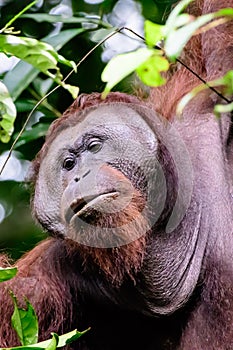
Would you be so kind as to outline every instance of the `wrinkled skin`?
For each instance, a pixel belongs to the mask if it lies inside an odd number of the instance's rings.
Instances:
[[[41,243],[17,262],[19,273],[14,279],[0,285],[1,308],[0,313],[0,347],[14,346],[18,343],[14,332],[9,325],[13,307],[8,291],[12,289],[23,306],[26,295],[35,308],[39,319],[41,340],[49,337],[51,332],[63,333],[76,328],[83,330],[90,326],[91,330],[70,347],[80,350],[121,350],[135,349],[229,350],[233,348],[233,275],[232,258],[233,254],[232,233],[233,222],[232,203],[232,144],[231,115],[223,115],[219,121],[213,116],[213,109],[218,100],[215,94],[209,91],[199,95],[186,107],[181,118],[175,117],[175,106],[182,96],[198,83],[182,67],[172,73],[165,87],[152,90],[149,100],[145,102],[126,94],[112,93],[104,100],[97,94],[81,96],[50,128],[45,144],[32,165],[31,178],[35,188],[32,204],[34,216],[52,237]],[[213,78],[232,68],[231,46],[233,33],[233,24],[229,23],[195,38],[188,44],[183,59],[206,79]],[[196,1],[190,8],[190,13],[199,14],[215,10],[220,6],[218,1]],[[210,38],[218,33],[219,45],[213,46]],[[222,1],[221,6],[233,6],[233,1]]]

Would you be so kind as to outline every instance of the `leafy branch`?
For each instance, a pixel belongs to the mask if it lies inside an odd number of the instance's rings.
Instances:
[[[0,87],[0,109],[1,113],[0,122],[0,141],[5,143],[9,142],[14,130],[14,124],[16,117],[16,109],[13,102],[18,98],[20,94],[35,78],[41,72],[48,76],[51,81],[62,87],[70,92],[73,98],[76,98],[79,92],[79,88],[66,83],[67,78],[75,71],[76,73],[79,62],[77,65],[72,61],[66,59],[57,52],[66,42],[70,40],[76,35],[83,33],[88,30],[85,27],[65,30],[55,36],[51,36],[46,37],[41,41],[31,38],[15,35],[21,32],[15,31],[12,25],[19,17],[26,18],[32,18],[38,22],[45,21],[52,23],[62,22],[65,23],[81,24],[88,23],[93,24],[104,29],[109,37],[115,29],[108,24],[100,19],[86,14],[80,17],[72,17],[66,18],[62,16],[43,14],[24,14],[38,1],[33,1],[9,21],[0,31],[0,52],[4,53],[9,57],[13,56],[21,59],[12,70],[6,74]],[[72,68],[70,73],[64,80],[58,64],[63,64]],[[105,38],[89,52],[86,57],[105,41]],[[36,106],[36,108],[45,101],[44,96]],[[23,70],[24,75],[20,74]],[[20,136],[23,134],[20,131]]]
[[[146,46],[135,51],[119,55],[109,61],[102,73],[102,81],[107,83],[103,92],[103,98],[117,84],[126,77],[135,71],[144,84],[151,86],[159,86],[166,83],[162,73],[168,70],[171,63],[176,60],[182,63],[178,58],[184,47],[192,36],[204,31],[208,30],[214,26],[227,22],[233,18],[233,9],[222,9],[216,12],[201,16],[196,18],[189,14],[183,12],[186,7],[192,0],[182,0],[171,12],[165,25],[160,25],[149,21],[145,21],[145,39],[130,29],[124,27],[116,29],[98,19],[88,18],[75,18],[77,17],[65,18],[59,16],[40,14],[32,17],[38,21],[42,21],[46,20],[52,23],[59,21],[74,23],[83,23],[88,21],[105,28],[98,30],[99,42],[76,64],[59,55],[53,47],[45,42],[34,41],[35,39],[26,38],[9,35],[0,36],[0,49],[8,54],[16,56],[23,60],[27,61],[32,65],[29,71],[27,85],[41,71],[48,75],[53,81],[57,82],[57,86],[43,96],[36,104],[29,114],[22,128],[13,143],[6,159],[0,171],[1,174],[12,153],[13,149],[22,135],[30,118],[34,112],[47,98],[51,94],[61,86],[69,90],[75,98],[78,92],[78,87],[74,87],[66,84],[66,80],[70,77],[94,50],[108,40],[109,38],[118,33],[126,34],[129,31],[134,34],[137,38],[144,41]],[[2,142],[8,142],[13,132],[13,124],[16,117],[16,112],[13,101],[10,98],[11,93],[7,91],[6,87],[0,86],[5,91],[0,99],[0,108],[3,112],[0,121],[0,137]],[[67,76],[63,79],[57,64],[60,62],[72,67],[72,69]],[[199,91],[198,88],[181,102],[179,109],[181,111],[186,102]],[[13,93],[14,99],[20,94],[20,87],[18,91]],[[9,86],[8,81],[9,72],[3,81]],[[31,18],[33,15],[24,14],[24,18]],[[83,32],[85,28],[78,28],[79,33]],[[223,79],[222,83],[227,83],[230,79]],[[208,86],[214,89],[215,84],[209,84]],[[55,74],[51,74],[51,69],[55,70]],[[19,64],[24,63],[20,60]],[[223,108],[232,108],[230,106]]]
[[[57,90],[60,86],[58,85],[55,87],[38,101],[27,117],[19,133],[13,143],[3,164],[0,170],[0,175],[1,175],[6,165],[12,154],[14,148],[18,141],[22,135],[31,117],[34,112],[39,106],[42,103],[47,99],[47,97]],[[89,51],[87,53],[76,65],[67,75],[62,81],[63,87],[64,85],[66,80],[72,75],[74,71],[76,71],[79,66],[83,63],[92,52],[96,50],[96,48],[103,44],[107,40],[114,35],[118,33],[123,29],[121,28],[118,29],[113,31],[98,43]],[[0,125],[1,127],[1,122]]]
[[[102,79],[106,84],[103,94],[104,96],[117,84],[123,79],[132,73],[135,72],[144,84],[155,87],[163,84],[166,82],[161,73],[169,69],[170,64],[178,60],[182,63],[178,58],[185,46],[192,36],[196,35],[213,27],[233,19],[233,8],[223,9],[216,12],[201,16],[196,18],[189,14],[182,12],[192,0],[182,0],[173,10],[170,14],[165,25],[160,25],[149,21],[145,21],[145,39],[146,47],[132,52],[118,55],[109,61],[102,73]]]
[[[17,34],[21,32],[19,31],[14,31],[14,27],[9,27],[20,17],[28,10],[34,5],[37,3],[37,0],[35,0],[27,5],[24,9],[17,14],[9,21],[7,23],[0,31],[0,33],[11,34]]]
[[[230,71],[229,71],[222,77],[209,82],[207,84],[203,84],[199,85],[194,88],[187,94],[181,99],[177,107],[177,115],[181,115],[183,110],[185,107],[190,101],[192,99],[199,93],[210,88],[222,87],[223,88],[224,86],[224,94],[228,95],[232,95],[233,93],[233,70],[232,70]],[[221,98],[227,103],[223,104],[219,104],[215,105],[214,110],[215,115],[219,118],[221,113],[228,113],[233,111],[233,102],[232,102],[227,98],[221,94]]]
[[[12,350],[10,349],[19,350],[30,350],[34,349],[41,350],[45,349],[50,350],[55,350],[58,348],[63,347],[78,339],[83,335],[91,329],[89,328],[81,332],[76,330],[67,333],[60,336],[55,333],[52,333],[52,338],[38,343],[38,320],[35,312],[33,307],[27,299],[25,298],[26,308],[22,308],[18,306],[18,302],[16,297],[11,291],[10,293],[14,306],[14,311],[11,318],[12,326],[15,330],[22,345],[21,346],[6,348],[0,348],[0,350]],[[16,276],[17,271],[17,267],[1,268],[0,266],[0,283],[11,279]]]

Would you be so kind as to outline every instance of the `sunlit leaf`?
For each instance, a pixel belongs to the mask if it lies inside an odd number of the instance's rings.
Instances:
[[[205,84],[201,84],[197,86],[194,88],[179,101],[176,111],[178,115],[181,115],[184,109],[189,102],[199,93],[204,90],[210,89],[208,88],[211,87],[221,87],[221,89],[223,89],[226,94],[232,94],[233,92],[233,70],[227,72],[224,76],[208,82]],[[224,110],[228,111],[226,106],[229,106],[229,110],[231,108],[231,104],[227,104],[222,107],[219,107],[223,105],[220,105],[215,106],[216,110],[216,114],[221,113],[220,111]]]
[[[17,99],[19,96],[36,77],[40,71],[30,64],[21,60],[14,68],[5,75],[3,82],[8,88],[13,100]],[[66,44],[70,40],[77,35],[85,31],[85,29],[81,28],[71,29],[65,30],[56,35],[52,36],[48,36],[42,39],[44,42],[48,43],[54,47],[54,50],[58,50]]]
[[[4,32],[8,28],[11,26],[12,26],[13,22],[15,22],[19,17],[23,15],[23,13],[30,9],[32,6],[36,4],[37,0],[34,1],[30,3],[25,7],[24,6],[23,10],[18,13],[5,24],[4,28],[0,30],[0,33]]]
[[[174,23],[174,27],[177,28],[184,26],[190,23],[194,20],[194,17],[191,15],[186,13],[182,13],[184,14],[180,14],[176,19],[176,22]]]
[[[59,340],[59,336],[55,333],[52,333],[52,338],[49,343],[47,347],[46,346],[46,350],[56,350]]]
[[[199,17],[192,22],[176,30],[174,30],[168,33],[167,37],[165,40],[164,51],[165,49],[166,55],[171,59],[169,60],[174,61],[181,53],[183,49],[186,44],[190,39],[197,29],[198,29],[204,25],[209,22],[214,18],[214,14],[209,14]]]
[[[57,338],[57,334],[55,334],[55,340],[54,337],[54,332],[53,334],[53,338],[45,341],[30,345],[7,348],[7,350],[39,350],[48,349],[52,350],[49,347],[54,345],[57,341],[56,336]],[[79,338],[83,335],[88,331],[89,331],[89,327],[87,330],[80,332],[76,330],[70,332],[63,335],[59,336],[58,343],[55,347],[59,348],[63,347],[71,343]],[[6,350],[6,348],[0,348],[0,350]]]
[[[80,332],[80,331],[75,330],[60,336],[59,335],[59,340],[58,347],[61,347],[71,343],[74,341],[75,341],[81,337],[83,335],[87,333],[90,329],[91,328],[89,328],[85,330]]]
[[[17,300],[13,293],[11,293],[11,296],[14,303],[14,312],[11,319],[13,328],[15,329],[22,345],[25,346],[37,343],[38,339],[38,322],[37,317],[33,308],[31,304],[26,300],[26,309],[19,308],[17,304]]]
[[[115,27],[108,29],[106,29],[102,28],[97,30],[91,34],[91,39],[92,41],[97,43],[101,41],[107,37],[107,36],[116,31],[117,28],[113,28]]]
[[[47,74],[49,69],[54,69],[58,72],[57,62],[60,62],[69,66],[73,68],[74,64],[57,53],[51,45],[41,41],[31,38],[15,36],[16,35],[0,35],[0,47],[3,52],[7,54],[13,55],[31,64],[38,69],[43,72]]]
[[[13,35],[0,35],[0,47],[3,52],[7,54],[13,55],[33,65],[33,66],[53,79],[57,81],[57,83],[61,82],[62,78],[59,67],[57,66],[58,62],[62,63],[71,67],[76,70],[76,66],[75,63],[66,59],[55,51],[52,46],[44,42],[39,41],[35,39],[23,37],[17,37]]]
[[[147,49],[140,49],[136,51],[116,56],[106,66],[102,74],[102,80],[107,83],[103,95],[104,96],[118,83],[127,76],[136,70],[139,77],[146,85],[153,86],[157,86],[163,84],[164,80],[161,75],[160,72],[168,70],[168,61],[162,57],[156,56],[155,50],[151,49],[159,42],[164,41],[162,51],[166,56],[170,62],[174,62],[180,55],[185,46],[192,36],[200,30],[207,30],[209,25],[213,26],[223,22],[225,19],[218,19],[222,12],[210,13],[196,18],[193,16],[182,12],[191,2],[193,0],[182,0],[172,11],[168,18],[165,26],[156,24],[149,21],[145,21],[145,37],[147,45],[151,48]],[[224,13],[227,13],[230,18],[233,12],[229,10]],[[212,22],[212,20],[216,20],[216,22]]]
[[[73,98],[74,99],[76,99],[79,93],[79,87],[68,84],[63,84],[62,82],[62,87],[68,91],[69,91],[69,92]]]
[[[124,54],[119,55],[110,60],[103,71],[101,76],[102,80],[107,83],[104,91],[104,95],[108,93],[113,87],[123,79],[134,71],[151,56],[152,56],[155,50],[145,48],[141,48],[136,51]]]
[[[17,268],[15,267],[10,267],[4,268],[0,267],[0,282],[2,282],[12,279],[17,273]]]
[[[149,86],[157,86],[161,85],[165,83],[165,79],[161,76],[160,72],[165,71],[167,71],[169,67],[169,63],[166,58],[165,58],[158,54],[156,56],[155,54],[151,57],[136,69],[136,71],[143,83]]]
[[[178,22],[177,19],[181,13],[193,0],[182,0],[177,4],[171,12],[166,22],[165,28],[164,28],[166,37],[175,27],[176,27]]]
[[[59,336],[59,340],[57,346],[59,348],[71,343],[79,338],[83,335],[87,333],[90,329],[89,328],[85,330],[80,332],[81,331],[74,330],[68,333]],[[37,346],[44,349],[48,347],[48,346],[51,341],[51,339],[48,339],[50,340],[43,341],[36,344],[29,346]]]
[[[208,88],[206,85],[202,84],[193,89],[180,100],[177,106],[177,107],[176,111],[177,115],[181,115],[183,111],[186,106],[191,100],[192,99],[200,92]]]
[[[233,110],[233,102],[230,103],[225,105],[221,105],[219,104],[214,107],[214,112],[217,117],[221,117],[219,116],[223,113],[231,113]]]
[[[16,113],[16,108],[5,85],[1,82],[0,83],[0,141],[1,141],[5,143],[9,141],[14,129],[14,122],[16,117],[17,111]]]
[[[208,30],[213,26],[228,20],[228,18],[222,19],[220,23],[218,17],[226,16],[232,18],[233,16],[233,10],[229,8],[230,9],[222,9],[216,12],[207,14],[196,18],[189,14],[181,13],[187,6],[192,0],[184,0],[179,2],[171,12],[164,27],[165,42],[164,47],[165,52],[167,56],[173,62],[181,53],[183,49],[186,44],[195,33],[200,29]],[[217,22],[210,22],[215,19]]]
[[[225,8],[221,9],[216,12],[216,16],[228,16],[232,18],[233,16],[233,8]]]
[[[224,89],[225,93],[230,94],[232,94],[233,92],[233,70],[229,71],[222,77],[216,80],[216,85],[224,85]]]
[[[145,39],[148,46],[155,46],[159,41],[163,39],[164,35],[164,26],[152,22],[148,20],[146,20],[144,25]]]

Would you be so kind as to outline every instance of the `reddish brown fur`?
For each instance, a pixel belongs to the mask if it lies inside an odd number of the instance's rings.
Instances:
[[[72,297],[66,285],[61,277],[60,270],[57,265],[57,274],[55,274],[51,264],[55,262],[50,261],[50,255],[54,248],[54,239],[49,239],[41,243],[33,250],[33,254],[29,253],[17,262],[18,272],[17,276],[12,281],[1,283],[1,314],[5,321],[0,323],[0,331],[1,347],[5,347],[19,344],[17,337],[11,326],[11,316],[13,312],[13,304],[9,298],[9,290],[12,290],[17,297],[20,306],[25,307],[24,297],[31,301],[36,311],[39,320],[40,334],[44,334],[43,339],[50,337],[51,332],[57,329],[62,333],[65,331],[63,324],[65,319],[68,325],[72,317]],[[67,250],[64,259],[68,258],[72,251],[71,246],[67,245]],[[47,322],[42,322],[45,318],[45,313],[52,316]],[[48,273],[49,269],[51,269],[51,273]]]
[[[79,228],[79,235],[85,237],[86,242],[92,242],[94,248],[84,244],[77,245],[76,249],[79,251],[84,260],[84,267],[94,262],[105,275],[108,280],[115,285],[121,285],[123,280],[128,277],[134,280],[135,273],[141,269],[144,256],[146,241],[146,237],[144,233],[139,237],[139,232],[147,233],[149,230],[149,224],[146,217],[141,213],[145,207],[145,200],[140,193],[136,189],[130,194],[129,203],[125,202],[125,198],[122,204],[122,208],[117,211],[114,203],[109,202],[108,207],[108,213],[91,212],[86,214],[91,214],[94,218],[93,226],[84,227],[83,233]],[[105,180],[107,182],[106,175],[112,177],[125,184],[124,186],[130,185],[130,181],[119,171],[108,166],[105,166]],[[95,247],[100,247],[103,241],[109,247],[113,241],[117,247],[104,249]],[[104,235],[102,228],[111,228],[111,235],[108,233]],[[74,226],[74,240],[78,229]],[[128,226],[130,223],[130,231]],[[70,237],[72,240],[72,232]]]
[[[76,265],[80,258],[77,252],[77,243],[51,238],[42,243],[16,263],[20,271],[16,278],[11,281],[1,284],[1,309],[0,338],[2,347],[11,346],[18,344],[15,333],[11,330],[10,321],[13,307],[7,291],[12,289],[20,301],[21,305],[24,305],[23,299],[25,295],[33,304],[39,317],[40,327],[40,333],[45,339],[53,331],[60,333],[71,330],[74,324],[78,326],[76,305],[81,297],[77,295],[80,279],[86,277],[84,265],[82,271],[76,271]],[[233,302],[232,268],[228,269],[216,260],[207,259],[206,264],[205,280],[202,297],[202,301],[194,311],[188,323],[183,326],[183,336],[179,348],[169,339],[163,342],[164,346],[157,349],[206,350],[230,350],[227,344],[232,344],[233,334],[232,322],[233,318]],[[205,79],[211,79],[220,75],[233,66],[231,53],[233,36],[232,21],[205,34],[194,37],[188,44],[181,58],[188,65]],[[113,280],[121,281],[123,277],[121,267],[126,263],[128,274],[132,279],[135,271],[129,270],[132,263],[137,271],[140,267],[143,258],[145,242],[144,238],[132,243],[125,247],[112,249],[106,257],[105,250],[85,248],[81,254],[86,262],[92,256],[95,266],[93,279],[98,278],[102,273],[111,275]],[[167,118],[173,118],[176,106],[181,97],[193,87],[199,84],[199,80],[179,64],[172,67],[168,75],[168,83],[163,87],[152,90],[148,103],[157,111]],[[50,144],[55,137],[58,131],[66,127],[73,122],[70,116],[89,107],[114,101],[120,101],[136,104],[143,103],[135,97],[118,94],[110,94],[103,100],[99,94],[81,95],[65,113],[62,119],[58,119],[53,125],[42,149],[34,162],[34,182],[38,173],[41,160],[45,155]],[[220,7],[229,6],[233,7],[233,1],[201,0],[190,6],[190,11],[196,15],[215,10]],[[134,216],[140,212],[134,202],[133,211],[130,211],[129,216]],[[198,105],[195,109],[206,108],[206,104]],[[146,337],[144,334],[135,334],[135,338]],[[2,256],[1,263],[8,264],[6,259]],[[103,331],[102,337],[108,336]],[[157,325],[158,332],[161,321]],[[85,345],[79,349],[87,349]],[[121,332],[116,328],[116,334]],[[123,221],[127,218],[120,217]],[[138,198],[138,192],[134,196]],[[91,273],[90,269],[86,273]],[[47,314],[52,316],[47,318]]]
[[[221,25],[208,31],[202,35],[196,35],[187,44],[180,58],[183,62],[202,78],[209,81],[223,75],[230,69],[232,69],[233,33],[233,24],[230,20],[227,24]],[[160,88],[153,89],[150,96],[150,100],[155,109],[166,118],[171,119],[175,113],[177,105],[181,98],[193,88],[202,82],[190,72],[186,68],[180,64],[176,64],[174,68],[172,65],[167,76],[167,83]],[[221,1],[203,0],[193,2],[195,3],[190,6],[190,12],[196,16],[216,11],[225,7],[232,7],[232,1],[225,0]]]

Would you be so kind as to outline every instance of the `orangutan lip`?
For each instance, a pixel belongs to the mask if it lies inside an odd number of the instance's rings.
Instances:
[[[115,191],[110,191],[112,192],[103,193],[96,195],[88,196],[84,198],[79,199],[75,199],[71,204],[70,207],[73,213],[73,215],[81,216],[88,208],[94,205],[100,201],[101,200],[108,200],[106,199],[111,198],[113,199],[119,196],[119,192]]]

